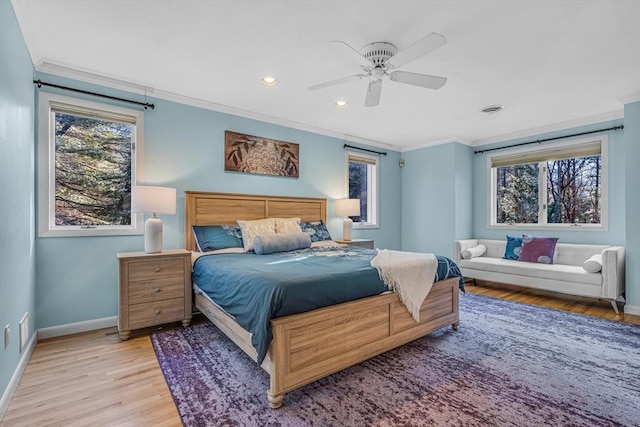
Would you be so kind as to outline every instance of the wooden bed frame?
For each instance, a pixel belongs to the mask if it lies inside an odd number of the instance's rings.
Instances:
[[[447,325],[457,329],[459,324],[458,297],[458,277],[436,282],[421,307],[419,324],[414,321],[396,293],[388,293],[271,320],[273,339],[266,357],[261,366],[270,376],[270,386],[266,393],[271,408],[281,407],[285,393],[426,335]],[[187,191],[185,195],[185,241],[187,250],[198,251],[192,231],[192,225],[236,225],[236,220],[251,220],[272,217],[299,217],[303,221],[326,221],[326,199],[196,192]],[[250,334],[229,315],[202,295],[197,293],[194,305],[248,355],[257,362],[257,353],[251,343]]]

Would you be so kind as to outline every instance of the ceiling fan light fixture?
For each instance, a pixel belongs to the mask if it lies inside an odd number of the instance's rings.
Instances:
[[[348,104],[346,101],[342,100],[339,100],[334,103],[334,107],[339,109],[341,108],[345,108],[349,105]]]
[[[494,114],[504,110],[504,106],[502,105],[493,105],[485,107],[480,111],[484,114]]]
[[[270,76],[266,76],[262,78],[261,82],[263,85],[270,86],[274,86],[278,84],[278,80],[274,77]]]

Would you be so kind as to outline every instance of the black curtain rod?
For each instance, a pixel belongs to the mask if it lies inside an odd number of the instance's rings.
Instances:
[[[367,149],[354,146],[346,144],[344,144],[343,148],[348,148],[355,149],[367,152],[375,153],[375,154],[387,156],[387,152],[381,152]]]
[[[474,154],[480,154],[491,151],[505,149],[519,146],[545,142],[559,139],[563,139],[578,136],[602,132],[612,130],[617,130],[624,129],[623,125],[612,127],[609,128],[572,134],[569,135],[550,138],[539,140],[521,143],[500,147],[483,150],[474,151]]]
[[[32,82],[40,88],[42,86],[46,86],[75,92],[89,95],[96,96],[119,101],[130,103],[142,106],[146,109],[148,108],[155,109],[155,105],[151,103],[151,104],[112,96],[97,93],[69,87],[43,82],[40,80],[35,80]]]

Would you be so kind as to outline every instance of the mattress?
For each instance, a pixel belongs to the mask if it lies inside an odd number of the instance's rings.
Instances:
[[[258,255],[252,252],[203,255],[194,260],[192,282],[215,303],[233,317],[239,325],[251,333],[251,341],[258,354],[258,364],[262,363],[272,338],[270,323],[271,319],[376,295],[389,290],[380,278],[376,269],[369,264],[377,251],[346,245],[315,247],[300,250],[263,255]],[[438,256],[438,267],[435,280],[442,280],[452,277],[460,277],[460,286],[463,286],[462,276],[456,264],[446,257]]]

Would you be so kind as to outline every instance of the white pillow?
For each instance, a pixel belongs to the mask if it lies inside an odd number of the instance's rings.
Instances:
[[[269,219],[251,220],[247,221],[239,220],[237,222],[241,230],[245,252],[252,250],[254,238],[258,235],[276,234],[275,223],[274,218],[267,218]]]
[[[275,222],[275,229],[277,234],[286,233],[303,233],[300,224],[300,218],[274,218]]]
[[[588,272],[591,273],[596,273],[601,271],[602,265],[602,254],[596,254],[587,259],[583,264],[583,269]]]
[[[486,246],[479,244],[474,247],[466,249],[462,251],[462,255],[463,259],[469,259],[483,255],[486,251]]]

